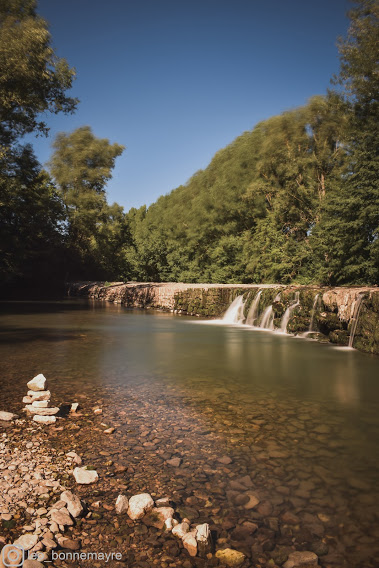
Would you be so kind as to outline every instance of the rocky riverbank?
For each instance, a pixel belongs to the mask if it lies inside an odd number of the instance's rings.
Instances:
[[[121,559],[112,558],[106,565],[113,567],[124,565],[137,568],[212,567],[270,568],[320,565],[324,568],[374,568],[378,552],[375,470],[372,463],[363,463],[369,473],[364,482],[360,475],[363,462],[352,464],[344,461],[344,440],[352,435],[346,428],[342,415],[335,415],[331,424],[327,403],[323,406],[298,401],[295,409],[257,390],[253,398],[241,388],[234,406],[229,405],[231,392],[220,384],[204,397],[207,386],[198,381],[195,390],[189,386],[188,392],[168,381],[163,392],[141,379],[138,384],[125,390],[110,386],[99,394],[78,395],[72,401],[81,403],[76,412],[58,413],[55,425],[41,425],[26,417],[0,422],[3,431],[0,452],[2,475],[2,541],[5,545],[21,541],[33,552],[54,556],[53,566],[105,566],[104,561],[67,561],[68,553],[121,554]],[[167,508],[169,514],[190,537],[184,540],[167,528],[159,517],[147,514],[139,519],[129,511],[132,498],[142,494],[148,506]],[[211,549],[193,556],[197,529],[208,526],[212,541]],[[76,483],[75,470],[85,466],[99,475],[93,484]],[[77,503],[78,516],[72,515],[66,498]],[[67,401],[67,393],[55,393],[57,406],[62,407],[59,398]],[[326,466],[332,453],[334,466],[332,471]],[[250,407],[249,428],[244,424]],[[316,464],[311,457],[318,455]]]
[[[154,308],[169,310],[175,313],[206,317],[219,317],[223,315],[234,299],[238,296],[243,296],[243,313],[245,322],[249,322],[249,310],[259,294],[259,301],[255,324],[259,326],[266,310],[272,308],[272,329],[280,329],[286,310],[290,311],[285,331],[296,334],[313,334],[312,338],[331,342],[341,346],[349,346],[368,353],[379,354],[379,288],[359,287],[321,288],[313,286],[299,286],[228,284],[137,283],[77,282],[68,284],[67,291],[70,296],[81,296],[125,305],[131,307]]]

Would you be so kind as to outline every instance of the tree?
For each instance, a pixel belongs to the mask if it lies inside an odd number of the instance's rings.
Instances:
[[[66,95],[66,91],[71,88],[75,73],[74,69],[70,68],[66,60],[57,57],[51,45],[51,37],[45,20],[36,14],[36,0],[0,0],[0,141],[3,151],[20,136],[32,132],[48,133],[47,123],[39,118],[42,113],[74,112],[78,101]]]
[[[67,218],[66,237],[66,242],[72,258],[75,257],[75,264],[83,270],[84,266],[101,267],[99,252],[100,243],[104,241],[104,235],[105,227],[114,213],[119,216],[120,212],[110,209],[106,201],[105,188],[107,182],[111,177],[116,158],[123,153],[124,147],[116,143],[110,144],[109,139],[101,139],[96,137],[89,126],[83,126],[68,134],[59,132],[53,144],[54,152],[49,164],[50,171],[56,183],[65,205]]]
[[[330,284],[352,283],[356,284],[379,283],[379,217],[378,110],[379,80],[378,64],[379,56],[379,0],[358,0],[349,14],[351,22],[347,37],[339,42],[341,66],[339,75],[333,81],[343,87],[340,96],[346,108],[347,126],[345,141],[347,152],[346,164],[338,184],[325,205],[324,218],[317,231],[317,238],[320,245],[315,250],[325,250],[324,266],[321,270],[323,280]]]
[[[18,279],[31,280],[35,273],[41,281],[49,274],[49,282],[53,280],[59,268],[55,260],[58,252],[62,252],[61,226],[64,221],[64,212],[63,203],[56,191],[46,171],[42,170],[34,155],[30,145],[15,147],[11,154],[7,154],[7,160],[0,160],[0,280],[3,285]]]

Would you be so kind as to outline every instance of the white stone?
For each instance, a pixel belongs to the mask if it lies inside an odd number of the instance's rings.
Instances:
[[[200,542],[204,543],[208,543],[210,538],[210,531],[209,524],[205,523],[204,524],[198,525],[197,524],[196,530],[197,528],[196,537],[197,541]]]
[[[115,505],[115,509],[117,514],[120,514],[127,513],[128,508],[129,504],[129,501],[127,497],[121,494],[117,496],[117,499]]]
[[[18,416],[14,414],[9,412],[4,411],[0,411],[0,420],[5,421],[10,421],[16,418]]]
[[[175,519],[171,518],[167,518],[165,521],[165,529],[166,531],[170,531],[180,523]]]
[[[189,553],[193,557],[197,555],[197,546],[196,533],[196,529],[185,534],[182,539],[183,544],[184,548],[186,548]]]
[[[96,482],[98,479],[98,475],[96,471],[94,470],[89,470],[85,467],[76,467],[73,472],[74,477],[76,482],[79,484],[90,484]]]
[[[47,408],[49,403],[49,401],[47,400],[43,400],[41,401],[34,401],[32,402],[32,406],[36,408]]]
[[[40,375],[35,376],[32,380],[27,383],[28,388],[33,391],[44,391],[46,387],[47,381],[43,374],[38,374]]]
[[[33,416],[33,420],[36,422],[44,424],[52,424],[56,422],[56,417],[54,416],[47,416],[37,415],[37,414]]]
[[[60,411],[58,407],[44,408],[37,408],[32,405],[26,405],[26,409],[29,414],[38,414],[41,416],[51,416],[56,414]]]
[[[143,494],[139,494],[134,496],[129,500],[129,504],[128,515],[132,520],[140,519],[141,518],[154,507],[154,502],[150,494],[145,493]]]
[[[72,403],[71,405],[70,412],[76,412],[79,406],[79,403]]]
[[[51,392],[48,390],[44,391],[38,391],[40,392],[32,391],[28,391],[27,395],[32,399],[31,402],[33,402],[39,400],[50,400],[51,396]]]
[[[31,404],[33,402],[33,398],[29,396],[24,396],[22,400],[23,404]]]
[[[33,548],[37,543],[39,539],[37,535],[33,534],[26,534],[21,536],[13,543],[20,546],[25,550],[29,550]]]
[[[283,564],[283,568],[295,568],[303,566],[309,567],[314,566],[318,566],[318,558],[316,554],[312,552],[308,551],[304,551],[302,552],[296,552],[290,553],[287,561]]]
[[[185,522],[182,522],[174,527],[172,530],[172,534],[181,539],[185,536],[185,534],[189,532],[189,524]]]
[[[83,512],[83,508],[81,504],[81,502],[78,496],[74,495],[71,491],[67,490],[61,493],[61,500],[65,502],[67,504],[67,508],[72,517],[76,518]]]

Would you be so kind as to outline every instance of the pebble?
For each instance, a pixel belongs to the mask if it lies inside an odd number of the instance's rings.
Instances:
[[[308,551],[304,551],[302,552],[294,552],[288,555],[288,560],[283,564],[283,568],[295,568],[303,566],[307,568],[314,566],[318,566],[318,558],[316,554],[312,552]]]
[[[246,558],[244,554],[238,551],[228,548],[217,551],[215,556],[223,563],[228,567],[233,568],[237,568],[243,564]]]
[[[127,513],[129,505],[129,501],[127,497],[124,495],[120,494],[117,498],[115,505],[115,509],[117,514],[120,514]]]

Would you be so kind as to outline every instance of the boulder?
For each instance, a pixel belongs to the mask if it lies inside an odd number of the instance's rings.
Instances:
[[[32,380],[27,383],[28,388],[32,391],[44,391],[47,385],[47,381],[43,374],[39,374],[32,379]]]
[[[315,553],[308,551],[304,551],[302,552],[294,552],[289,554],[288,559],[283,565],[283,568],[295,568],[305,566],[303,567],[309,568],[314,566],[318,566],[318,557]]]
[[[127,497],[121,494],[120,493],[117,498],[115,505],[115,509],[117,514],[120,514],[127,513],[129,505],[129,501]]]
[[[90,484],[96,482],[98,479],[98,475],[96,471],[94,470],[89,470],[85,467],[76,467],[73,472],[74,477],[76,482],[79,484]]]
[[[56,422],[56,417],[54,416],[44,416],[36,414],[36,415],[33,416],[33,420],[36,422],[44,424],[52,424]]]
[[[219,550],[217,551],[215,556],[219,559],[221,563],[226,565],[228,567],[233,568],[237,568],[242,565],[245,559],[245,555],[238,551],[228,548],[227,549]]]
[[[0,420],[5,421],[10,421],[18,417],[14,414],[9,412],[4,411],[0,411]]]
[[[83,511],[83,507],[80,500],[78,496],[74,495],[71,491],[67,490],[61,493],[61,500],[65,502],[68,510],[72,517],[77,518]]]
[[[37,414],[41,416],[51,416],[56,414],[59,412],[59,408],[57,407],[43,408],[37,408],[32,405],[26,405],[26,409],[28,413],[29,414],[33,414],[31,415]]]
[[[143,494],[139,494],[132,497],[129,501],[129,506],[127,514],[133,520],[140,519],[148,512],[154,507],[154,502],[150,494],[145,493]]]

